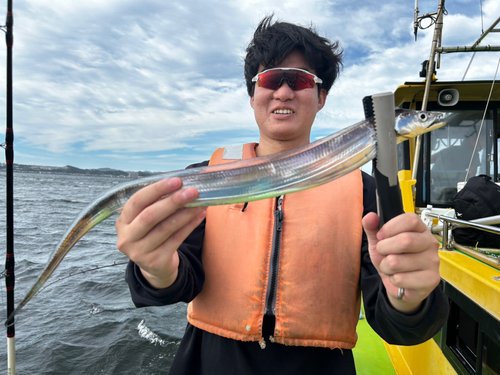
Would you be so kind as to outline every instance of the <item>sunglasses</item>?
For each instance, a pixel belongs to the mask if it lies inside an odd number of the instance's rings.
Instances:
[[[315,75],[305,70],[296,68],[273,68],[265,70],[253,77],[252,82],[256,82],[259,87],[275,90],[278,90],[281,86],[284,80],[286,79],[288,85],[293,91],[302,90],[308,88],[313,88],[317,84],[321,84],[323,81]]]

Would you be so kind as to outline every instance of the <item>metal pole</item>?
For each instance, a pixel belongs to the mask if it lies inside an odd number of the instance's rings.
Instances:
[[[424,111],[426,110],[430,92],[430,87],[432,80],[434,69],[434,63],[436,52],[437,47],[441,37],[442,29],[443,25],[444,5],[444,0],[440,0],[437,13],[437,17],[434,32],[434,36],[432,45],[431,50],[429,62],[427,68],[426,79],[426,83],[422,105],[421,110]],[[418,136],[416,141],[415,154],[414,158],[413,165],[412,179],[415,180],[417,176],[418,164],[422,139],[421,141],[422,136]]]
[[[7,308],[7,317],[14,311],[14,287],[15,283],[14,266],[14,231],[13,208],[13,163],[14,159],[13,142],[14,138],[13,131],[13,109],[12,86],[12,58],[13,36],[13,23],[12,0],[8,0],[8,8],[6,20],[7,69],[7,87],[6,98],[7,105],[6,112],[7,118],[5,147],[6,161],[6,190],[7,194],[6,199],[6,220],[7,224],[6,243],[7,248],[6,255],[6,262],[5,266],[6,270]],[[15,336],[14,321],[7,321],[7,353],[8,375],[15,375]]]
[[[487,45],[489,46],[479,46],[475,47],[471,46],[467,46],[445,47],[440,47],[436,49],[437,54],[438,53],[454,53],[475,52],[496,52],[500,51],[500,46],[491,46]]]
[[[487,217],[468,221],[468,222],[473,223],[489,225],[496,225],[500,224],[500,215],[496,215],[496,216]],[[432,228],[433,233],[434,232],[438,232],[442,230],[443,230],[443,226],[439,224]],[[461,224],[454,224],[453,227],[456,228],[462,228],[466,227],[465,225]]]
[[[443,249],[449,250],[449,237],[448,239],[449,232],[448,234],[449,228],[448,223],[449,222],[445,221],[443,223],[443,230],[442,239],[443,237],[442,243]]]
[[[500,269],[500,260],[481,253],[477,251],[473,248],[468,246],[461,245],[452,240],[450,246],[452,249],[454,248],[463,252],[471,256],[472,257],[477,259],[498,269]],[[434,234],[434,236],[437,240],[442,242],[442,236],[438,235],[439,234]]]
[[[419,24],[418,17],[419,12],[418,7],[418,0],[415,0],[414,20],[414,30],[415,42],[417,39],[418,28]]]
[[[471,222],[469,221],[452,218],[444,215],[440,215],[432,213],[427,213],[427,216],[439,219],[444,221],[443,222],[455,224],[460,224],[464,227],[468,227],[482,230],[491,233],[500,235],[500,228],[496,227],[475,222]]]
[[[500,16],[487,30],[483,32],[483,33],[479,38],[474,44],[472,47],[473,49],[477,47],[487,34],[488,34],[493,31],[494,31],[495,26],[499,23],[500,23]]]

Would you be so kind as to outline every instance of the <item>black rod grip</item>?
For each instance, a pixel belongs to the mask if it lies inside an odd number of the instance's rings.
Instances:
[[[363,104],[366,118],[373,117],[377,140],[377,156],[373,161],[373,172],[375,180],[377,195],[377,207],[380,220],[380,227],[393,218],[404,212],[401,193],[398,180],[397,151],[397,140],[395,132],[395,121],[394,94],[389,92],[389,93],[376,94],[363,99]]]
[[[382,227],[385,223],[404,212],[401,193],[399,185],[390,186],[388,177],[379,172],[376,166],[376,160],[373,161],[374,167],[374,173],[377,195],[377,208],[380,219],[380,227]]]

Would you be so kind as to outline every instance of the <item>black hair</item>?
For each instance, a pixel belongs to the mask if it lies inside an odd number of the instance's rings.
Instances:
[[[255,31],[254,36],[246,50],[244,71],[248,94],[253,97],[254,84],[251,79],[256,75],[261,64],[266,69],[278,66],[292,51],[299,51],[304,57],[309,66],[314,69],[314,73],[323,81],[320,87],[328,92],[339,74],[342,66],[342,56],[343,52],[338,41],[331,42],[327,39],[318,35],[312,26],[308,28],[285,22],[273,21],[273,15],[265,17],[259,24]]]

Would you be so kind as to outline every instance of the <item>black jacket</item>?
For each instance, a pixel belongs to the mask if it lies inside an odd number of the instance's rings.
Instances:
[[[321,348],[285,346],[268,342],[266,349],[260,349],[259,343],[237,341],[214,335],[188,324],[187,328],[172,366],[170,374],[275,374],[356,374],[351,350],[333,350]],[[442,326],[448,314],[448,302],[441,289],[437,287],[426,300],[420,310],[414,314],[407,315],[394,310],[388,301],[383,284],[370,259],[366,237],[363,233],[361,253],[360,285],[362,292],[366,318],[373,329],[388,343],[402,345],[413,345],[421,343],[432,337]],[[180,260],[178,279],[168,288],[159,291],[151,287],[142,275],[138,267],[131,261],[127,267],[126,276],[134,303],[137,307],[166,305],[181,302],[190,302],[201,291],[205,277],[201,258],[204,230],[204,221],[192,233],[181,246],[178,251]],[[370,212],[376,212],[375,187],[373,178],[363,172],[363,197],[364,211],[363,216]],[[264,322],[264,338],[273,332],[274,318],[266,316]],[[207,161],[193,166],[207,165]]]

